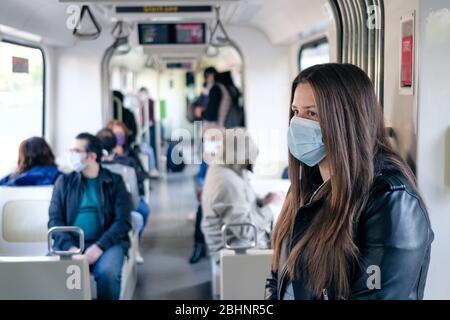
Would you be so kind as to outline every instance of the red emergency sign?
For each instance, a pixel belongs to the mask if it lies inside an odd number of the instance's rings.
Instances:
[[[401,83],[402,87],[412,87],[413,67],[413,36],[409,35],[402,38],[402,46],[401,77]]]
[[[29,71],[29,63],[28,59],[19,57],[12,56],[12,72],[15,73],[28,73]]]

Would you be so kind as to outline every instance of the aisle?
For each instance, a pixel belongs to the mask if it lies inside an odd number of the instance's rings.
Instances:
[[[203,259],[196,264],[192,265],[188,262],[193,246],[193,233],[194,225],[192,221],[188,221],[188,216],[196,210],[197,202],[195,197],[193,177],[197,171],[197,166],[188,166],[186,170],[182,173],[169,174],[166,178],[156,182],[152,181],[151,202],[151,214],[143,236],[141,252],[145,260],[144,264],[138,267],[138,282],[134,298],[139,299],[211,299],[210,271],[208,259]]]

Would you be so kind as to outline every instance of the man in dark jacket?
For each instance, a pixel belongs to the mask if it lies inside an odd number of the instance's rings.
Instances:
[[[88,133],[82,133],[77,136],[73,143],[71,150],[71,164],[74,172],[59,177],[55,185],[49,211],[49,228],[57,226],[78,226],[83,230],[85,237],[85,248],[84,252],[97,283],[97,293],[98,299],[118,299],[120,295],[121,281],[120,277],[124,259],[130,246],[128,233],[131,229],[131,222],[130,213],[132,209],[132,203],[121,176],[114,174],[100,166],[102,151],[100,142],[98,138]],[[54,237],[54,246],[59,250],[77,251],[79,245],[72,234],[65,233],[56,233]]]

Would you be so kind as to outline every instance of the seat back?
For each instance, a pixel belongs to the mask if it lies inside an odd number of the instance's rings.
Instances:
[[[265,282],[270,270],[273,250],[261,249],[255,248],[257,243],[257,229],[254,225],[247,223],[241,224],[228,224],[223,226],[222,230],[224,249],[220,251],[219,260],[219,291],[221,300],[260,300],[264,299],[264,294]],[[241,245],[231,244],[228,242],[227,231],[237,227],[252,227],[254,234],[254,241],[245,245]],[[213,278],[213,282],[217,279]]]
[[[220,260],[218,264],[216,260],[213,256],[210,260],[211,270],[211,285],[212,299],[215,300],[219,300],[220,298],[220,281],[221,275]]]
[[[265,282],[270,272],[273,250],[250,249],[243,253],[237,253],[233,250],[220,250],[220,300],[263,300],[264,296]]]
[[[32,256],[45,255],[47,252],[47,232],[48,214],[53,188],[53,186],[42,186],[37,187],[0,187],[0,256]]]
[[[112,164],[102,164],[102,168],[103,167],[109,170],[114,173],[121,175],[123,179],[127,189],[131,196],[134,209],[138,207],[140,199],[139,192],[138,183],[136,173],[134,168],[129,166],[114,163]]]
[[[91,299],[91,293],[89,277],[89,267],[85,256],[77,256],[67,259],[62,259],[57,256],[50,256],[48,257],[0,257],[0,300],[87,300]]]

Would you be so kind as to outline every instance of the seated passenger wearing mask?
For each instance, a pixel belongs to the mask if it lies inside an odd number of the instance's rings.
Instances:
[[[143,199],[145,192],[144,181],[149,178],[148,174],[145,170],[140,162],[138,157],[132,150],[127,148],[127,141],[129,134],[128,130],[124,123],[115,120],[108,123],[106,128],[111,130],[114,134],[116,138],[116,145],[110,154],[109,161],[113,161],[116,163],[134,167],[138,181],[139,191],[141,198],[140,206],[137,211],[142,214],[144,221],[144,227],[147,222],[150,211],[149,207]]]
[[[82,133],[77,136],[72,145],[71,152],[71,162],[74,172],[62,175],[56,182],[49,210],[49,228],[57,226],[78,226],[84,231],[85,239],[85,255],[93,273],[97,284],[97,299],[118,299],[120,295],[121,283],[121,273],[124,260],[130,246],[130,242],[128,234],[131,228],[130,213],[132,209],[131,201],[122,178],[101,167],[99,163],[102,155],[102,151],[99,139],[89,133]],[[54,237],[54,245],[56,250],[77,251],[78,241],[73,235],[66,233],[56,233]]]
[[[244,128],[227,129],[224,138],[218,147],[218,154],[222,156],[212,160],[207,172],[204,184],[202,198],[203,217],[201,225],[210,255],[217,263],[219,259],[219,252],[223,247],[222,227],[227,224],[252,223],[257,229],[257,248],[268,248],[270,243],[270,236],[273,214],[267,205],[275,199],[274,194],[269,193],[262,199],[258,198],[249,182],[246,170],[256,159],[258,151],[256,145]],[[233,228],[233,237],[231,244],[247,243],[253,240],[254,236],[249,228]]]
[[[126,165],[131,166],[135,168],[139,184],[140,193],[143,197],[145,194],[144,181],[149,178],[148,174],[145,170],[140,160],[138,155],[129,146],[128,139],[130,138],[130,134],[126,125],[122,121],[113,120],[107,124],[106,128],[111,129],[115,134],[117,143],[114,149],[114,162]]]
[[[102,165],[115,165],[123,167],[127,167],[132,170],[135,175],[135,170],[132,166],[125,165],[115,160],[114,148],[116,147],[117,143],[116,137],[111,129],[105,128],[98,132],[96,136],[100,140],[102,149],[107,154],[104,154],[101,161]],[[141,196],[139,198],[139,203],[137,207],[132,211],[131,215],[134,227],[139,233],[139,239],[141,238],[145,225],[147,221],[150,210],[148,205]],[[145,261],[138,250],[136,259],[137,263],[142,263]],[[135,190],[138,190],[138,185],[134,186]]]
[[[113,115],[114,119],[120,119],[125,125],[128,128],[129,136],[127,140],[127,147],[131,147],[134,143],[136,139],[138,131],[137,126],[136,120],[133,112],[124,106],[124,102],[125,98],[123,94],[119,91],[114,90],[112,93],[113,97]]]
[[[32,186],[53,185],[60,173],[55,163],[55,157],[50,147],[44,139],[39,137],[32,137],[22,142],[19,147],[18,164],[16,171],[6,176],[0,180],[0,186]]]

